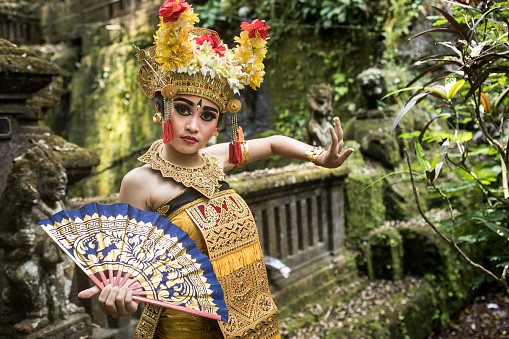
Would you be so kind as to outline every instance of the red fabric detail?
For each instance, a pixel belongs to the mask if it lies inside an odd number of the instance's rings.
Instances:
[[[201,213],[204,218],[205,216],[205,210],[204,205],[199,205],[198,208]]]

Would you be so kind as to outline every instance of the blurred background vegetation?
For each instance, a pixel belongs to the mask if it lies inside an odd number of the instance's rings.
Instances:
[[[404,50],[404,45],[411,31],[426,23],[425,7],[437,1],[415,0],[367,1],[359,0],[261,0],[256,2],[243,0],[201,1],[189,1],[200,16],[199,26],[215,29],[229,46],[234,46],[234,37],[240,33],[240,23],[257,18],[264,19],[270,26],[265,81],[259,91],[246,90],[242,95],[243,107],[239,120],[248,138],[279,134],[288,135],[301,140],[307,139],[305,125],[308,114],[306,96],[311,85],[325,83],[332,85],[333,99],[333,113],[345,123],[360,106],[359,87],[355,78],[365,68],[374,67],[382,69],[386,76],[389,91],[401,88],[413,74],[405,67],[425,46]],[[92,176],[71,188],[69,192],[70,196],[95,196],[118,192],[121,179],[128,170],[139,165],[136,159],[151,142],[161,136],[158,126],[152,122],[152,105],[139,89],[136,77],[138,68],[132,46],[149,47],[153,42],[152,36],[157,27],[160,1],[142,0],[82,1],[70,0],[37,0],[33,1],[2,1],[2,11],[26,21],[40,22],[40,36],[37,48],[43,56],[57,63],[62,68],[62,75],[54,81],[55,91],[61,91],[61,105],[49,111],[47,123],[58,134],[79,145],[97,151],[102,161]],[[281,159],[269,159],[245,170],[286,165],[291,162]],[[219,141],[228,141],[227,129],[223,129]]]

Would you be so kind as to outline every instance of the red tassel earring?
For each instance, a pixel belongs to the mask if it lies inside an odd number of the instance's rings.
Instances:
[[[166,144],[170,143],[173,139],[174,138],[173,133],[171,121],[171,119],[172,99],[166,98],[164,98],[164,103],[163,134],[163,143]]]
[[[243,160],[243,156],[242,151],[241,144],[244,140],[244,137],[242,128],[238,126],[237,118],[236,113],[232,113],[231,118],[231,139],[229,147],[229,157],[228,162],[234,165],[235,170]]]

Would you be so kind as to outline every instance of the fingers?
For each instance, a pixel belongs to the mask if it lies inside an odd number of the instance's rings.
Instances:
[[[128,289],[126,288],[121,288],[115,298],[114,301],[115,307],[116,305],[117,316],[127,315],[127,313],[125,305],[125,300]]]
[[[337,153],[338,143],[338,138],[336,133],[335,132],[333,127],[331,126],[329,126],[329,131],[331,135],[332,141],[329,149],[331,154],[335,154]]]
[[[80,292],[79,291],[78,297],[84,299],[89,298],[98,294],[101,292],[100,288],[97,286],[93,286],[93,287],[86,289]]]
[[[335,125],[336,133],[335,132],[338,141],[337,145],[336,154],[339,154],[344,144],[343,137],[343,131],[341,125],[340,119],[337,117],[335,117],[334,120]]]
[[[332,140],[331,144],[330,149],[331,154],[339,154],[343,146],[343,132],[340,121],[338,117],[334,117],[334,122],[335,128],[331,126],[329,126],[329,131],[331,135]]]
[[[133,292],[126,287],[119,288],[118,286],[107,285],[102,291],[99,297],[99,304],[103,313],[108,314],[115,318],[117,318],[121,316],[125,316],[133,314],[137,311],[138,306],[138,302],[133,300]]]
[[[108,309],[113,310],[115,314],[117,309],[113,307],[115,306],[111,304],[111,298],[110,300],[110,304],[108,307],[107,304],[108,300],[113,289],[112,285],[107,285],[100,293],[98,301],[101,309],[103,313],[107,314],[111,314]],[[117,287],[117,292],[113,292],[113,298],[115,297],[118,292],[118,288]]]
[[[128,314],[133,314],[137,311],[139,302],[133,300],[132,298],[133,296],[133,292],[130,290],[128,290],[127,293],[125,300],[125,304],[126,310]]]
[[[339,164],[338,167],[342,165],[347,159],[354,151],[351,147],[344,152],[344,153],[339,156],[338,161]]]

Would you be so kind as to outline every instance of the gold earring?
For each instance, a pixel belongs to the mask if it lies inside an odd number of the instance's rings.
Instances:
[[[162,117],[161,113],[157,112],[158,113],[155,113],[153,117],[153,121],[156,123],[160,123],[162,121]]]
[[[219,129],[217,127],[213,133],[213,136],[217,137],[219,133]]]

